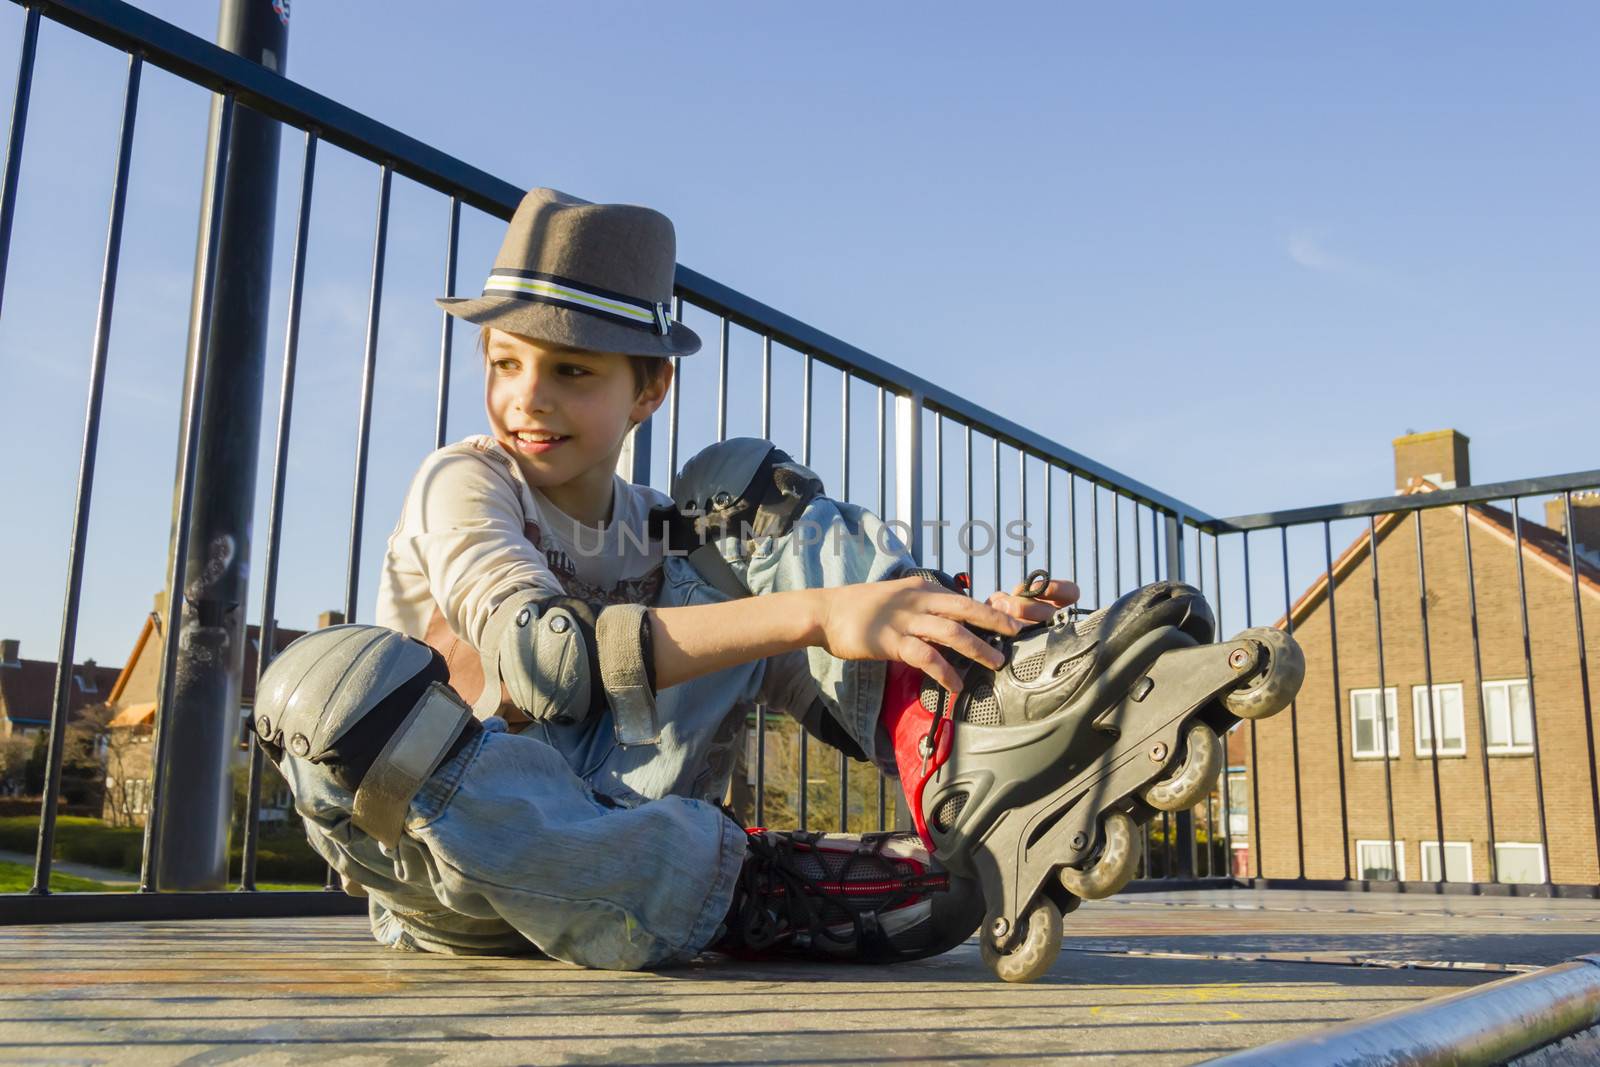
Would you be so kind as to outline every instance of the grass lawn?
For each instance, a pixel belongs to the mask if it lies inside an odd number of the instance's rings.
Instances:
[[[25,893],[31,888],[33,881],[33,870],[31,865],[13,862],[0,861],[0,892],[15,893]],[[93,880],[52,872],[51,890],[62,892],[124,892],[132,890],[132,886],[113,886]]]

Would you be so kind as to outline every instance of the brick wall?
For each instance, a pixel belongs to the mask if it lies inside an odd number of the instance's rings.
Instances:
[[[1489,802],[1491,792],[1495,840],[1504,843],[1540,842],[1534,757],[1486,755],[1470,622],[1461,508],[1420,512],[1428,597],[1426,644],[1421,621],[1416,512],[1380,526],[1378,555],[1383,634],[1382,682],[1396,689],[1399,753],[1390,760],[1352,757],[1350,689],[1378,687],[1380,677],[1370,555],[1364,552],[1335,585],[1333,614],[1324,595],[1306,605],[1294,629],[1307,657],[1307,677],[1294,711],[1256,725],[1255,742],[1261,811],[1251,822],[1252,873],[1291,878],[1299,875],[1298,845],[1304,833],[1304,877],[1343,879],[1347,855],[1356,878],[1355,840],[1389,840],[1389,802],[1408,880],[1421,879],[1421,842],[1437,840],[1441,817],[1444,840],[1470,842],[1473,880],[1489,881]],[[1600,883],[1592,793],[1594,741],[1586,731],[1570,571],[1524,552],[1535,715],[1551,878],[1558,883]],[[1514,543],[1507,533],[1475,512],[1471,524],[1472,576],[1477,602],[1482,679],[1527,678]],[[1411,686],[1425,684],[1430,668],[1434,683],[1461,682],[1466,756],[1417,757]],[[1586,587],[1581,595],[1591,701],[1600,694],[1600,597]],[[1297,730],[1302,805],[1294,806],[1292,730]],[[1348,834],[1341,825],[1339,772],[1344,773]],[[1231,758],[1248,762],[1248,745],[1235,744]],[[1336,628],[1339,674],[1335,681],[1332,640]]]

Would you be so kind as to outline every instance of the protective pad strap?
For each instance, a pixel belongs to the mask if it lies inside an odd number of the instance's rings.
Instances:
[[[445,684],[434,682],[427,689],[379,753],[355,793],[351,816],[352,823],[390,849],[394,847],[401,837],[409,802],[438,766],[473,715]]]
[[[623,745],[653,745],[659,742],[660,732],[657,720],[647,610],[643,605],[625,604],[607,607],[597,614],[595,634],[602,687],[612,712],[618,742]]]

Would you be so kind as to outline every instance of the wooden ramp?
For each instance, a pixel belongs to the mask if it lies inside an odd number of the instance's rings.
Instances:
[[[938,959],[886,968],[839,966],[751,966],[708,958],[689,967],[655,973],[597,972],[539,960],[447,957],[389,951],[373,944],[361,918],[221,920],[0,928],[0,1058],[9,1063],[418,1063],[720,1063],[727,1064],[1072,1062],[1188,1064],[1593,951],[1600,928],[1600,902],[1238,890],[1131,896],[1084,907],[1068,921],[1068,946],[1050,975],[1032,986],[1009,986],[990,978],[972,943]]]

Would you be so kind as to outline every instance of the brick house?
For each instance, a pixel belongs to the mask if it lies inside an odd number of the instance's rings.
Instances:
[[[48,729],[55,692],[57,665],[55,660],[43,661],[20,658],[20,641],[13,639],[0,640],[0,739],[30,737]],[[119,674],[115,668],[100,667],[92,659],[74,667],[68,695],[68,722],[78,719],[84,710],[103,701]]]
[[[1253,875],[1334,880],[1350,878],[1577,884],[1600,884],[1594,804],[1596,739],[1590,721],[1600,681],[1600,493],[1572,497],[1576,561],[1568,556],[1563,498],[1548,501],[1544,524],[1521,518],[1522,580],[1526,588],[1528,641],[1524,644],[1515,531],[1510,511],[1486,504],[1385,515],[1375,522],[1382,637],[1380,664],[1373,582],[1373,537],[1365,531],[1334,560],[1331,595],[1324,575],[1289,609],[1293,630],[1306,655],[1307,676],[1294,710],[1299,739],[1300,805],[1295,802],[1290,714],[1257,723],[1255,737],[1260,817],[1246,820]],[[1468,484],[1467,437],[1449,429],[1395,440],[1397,493],[1426,493]],[[1250,808],[1250,730],[1236,729],[1230,744],[1232,808]],[[1573,585],[1577,584],[1589,674],[1587,696],[1582,684]],[[1427,590],[1425,627],[1417,558],[1419,521]],[[1471,605],[1475,594],[1478,643],[1475,659]],[[1549,854],[1541,847],[1540,793]],[[1348,830],[1341,827],[1340,771]]]
[[[148,809],[154,721],[161,665],[164,651],[165,594],[157,594],[154,609],[146,616],[127,663],[117,675],[106,699],[112,713],[101,749],[102,762],[106,765],[105,818],[116,823],[141,824]],[[260,627],[252,625],[246,627],[246,643],[240,700],[238,741],[233,754],[236,768],[246,764],[249,745],[248,722],[253,706],[260,651]],[[286,788],[274,772],[264,779],[260,819],[265,823],[285,820],[293,804]],[[274,628],[274,656],[306,631]],[[318,628],[338,623],[343,618],[338,612],[325,612],[319,617]]]

